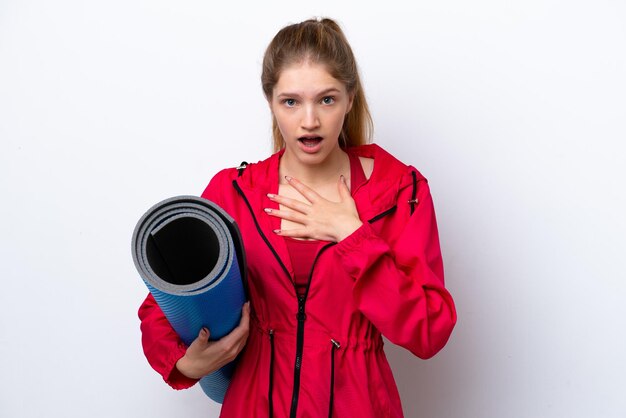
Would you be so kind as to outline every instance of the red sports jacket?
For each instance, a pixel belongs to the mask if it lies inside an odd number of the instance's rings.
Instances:
[[[248,165],[241,173],[235,168],[223,170],[214,177],[202,195],[225,209],[236,221],[242,233],[246,253],[252,313],[250,335],[224,400],[221,418],[280,417],[300,418],[341,417],[378,418],[403,416],[399,395],[383,349],[382,335],[422,358],[430,358],[445,345],[456,322],[454,302],[444,285],[442,260],[433,204],[426,179],[414,168],[404,165],[376,144],[350,148],[348,152],[374,159],[374,169],[369,180],[351,190],[363,225],[351,235],[338,243],[330,243],[322,247],[313,266],[307,294],[299,300],[293,284],[293,270],[284,239],[271,231],[279,228],[280,219],[266,215],[263,208],[278,208],[266,195],[277,193],[280,152],[261,162]],[[144,352],[153,368],[174,388],[183,389],[197,382],[176,372],[175,363],[186,350],[152,297],[148,296],[139,311]]]

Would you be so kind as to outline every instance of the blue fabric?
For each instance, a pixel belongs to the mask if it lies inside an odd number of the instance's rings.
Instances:
[[[184,342],[188,345],[195,339],[203,325],[210,330],[212,340],[221,338],[237,326],[240,320],[242,306],[246,299],[242,271],[245,279],[245,258],[239,230],[233,219],[214,203],[194,196],[179,196],[162,201],[147,211],[138,222],[133,235],[132,245],[133,257],[137,270],[173,328]],[[200,380],[200,384],[204,392],[216,402],[222,402],[235,366],[233,362]]]

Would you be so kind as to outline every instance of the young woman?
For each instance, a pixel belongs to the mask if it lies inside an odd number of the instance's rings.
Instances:
[[[382,335],[422,358],[432,357],[445,345],[456,322],[454,303],[444,285],[442,261],[433,205],[427,181],[415,168],[403,164],[377,145],[366,145],[371,129],[371,120],[352,51],[342,31],[332,19],[310,20],[283,28],[270,43],[263,60],[262,85],[273,116],[274,155],[259,163],[223,170],[214,177],[202,195],[225,209],[236,221],[242,233],[247,259],[251,306],[244,305],[241,323],[232,333],[215,342],[208,342],[209,331],[205,329],[188,348],[179,340],[150,294],[140,309],[144,351],[150,363],[172,387],[182,390],[242,353],[222,406],[221,417],[402,417],[402,409],[394,379],[384,353]]]

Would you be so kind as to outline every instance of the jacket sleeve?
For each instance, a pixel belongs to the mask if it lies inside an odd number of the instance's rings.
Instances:
[[[170,386],[175,389],[185,389],[194,385],[198,380],[188,378],[179,372],[175,366],[177,361],[185,354],[187,347],[180,339],[168,321],[161,309],[156,302],[152,294],[148,294],[145,300],[139,309],[138,314],[141,321],[142,343],[144,353],[149,363],[155,371],[157,371]]]
[[[421,358],[429,358],[435,355],[446,343],[456,322],[456,311],[452,297],[444,287],[443,267],[433,203],[427,182],[423,180],[418,182],[417,195],[418,201],[414,213],[410,214],[407,202],[410,198],[411,190],[401,191],[398,203],[398,208],[385,227],[398,231],[391,244],[377,234],[372,225],[366,222],[352,234],[337,244],[336,249],[342,257],[343,265],[347,272],[354,280],[353,296],[358,308],[386,338],[395,344],[402,346]]]

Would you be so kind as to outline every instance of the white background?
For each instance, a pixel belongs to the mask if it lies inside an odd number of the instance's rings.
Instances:
[[[143,358],[136,310],[147,292],[132,263],[129,241],[136,221],[151,204],[177,194],[199,194],[217,169],[263,158],[270,154],[270,118],[258,81],[265,45],[282,26],[314,16],[329,15],[342,23],[359,61],[376,128],[376,141],[429,178],[437,210],[449,288],[457,302],[459,322],[447,347],[435,358],[425,362],[390,344],[386,345],[408,418],[626,417],[626,325],[625,238],[626,4],[620,0],[388,1],[246,2],[138,0],[82,1],[0,0],[0,417],[217,417],[219,409],[197,387],[177,393],[165,385]]]

